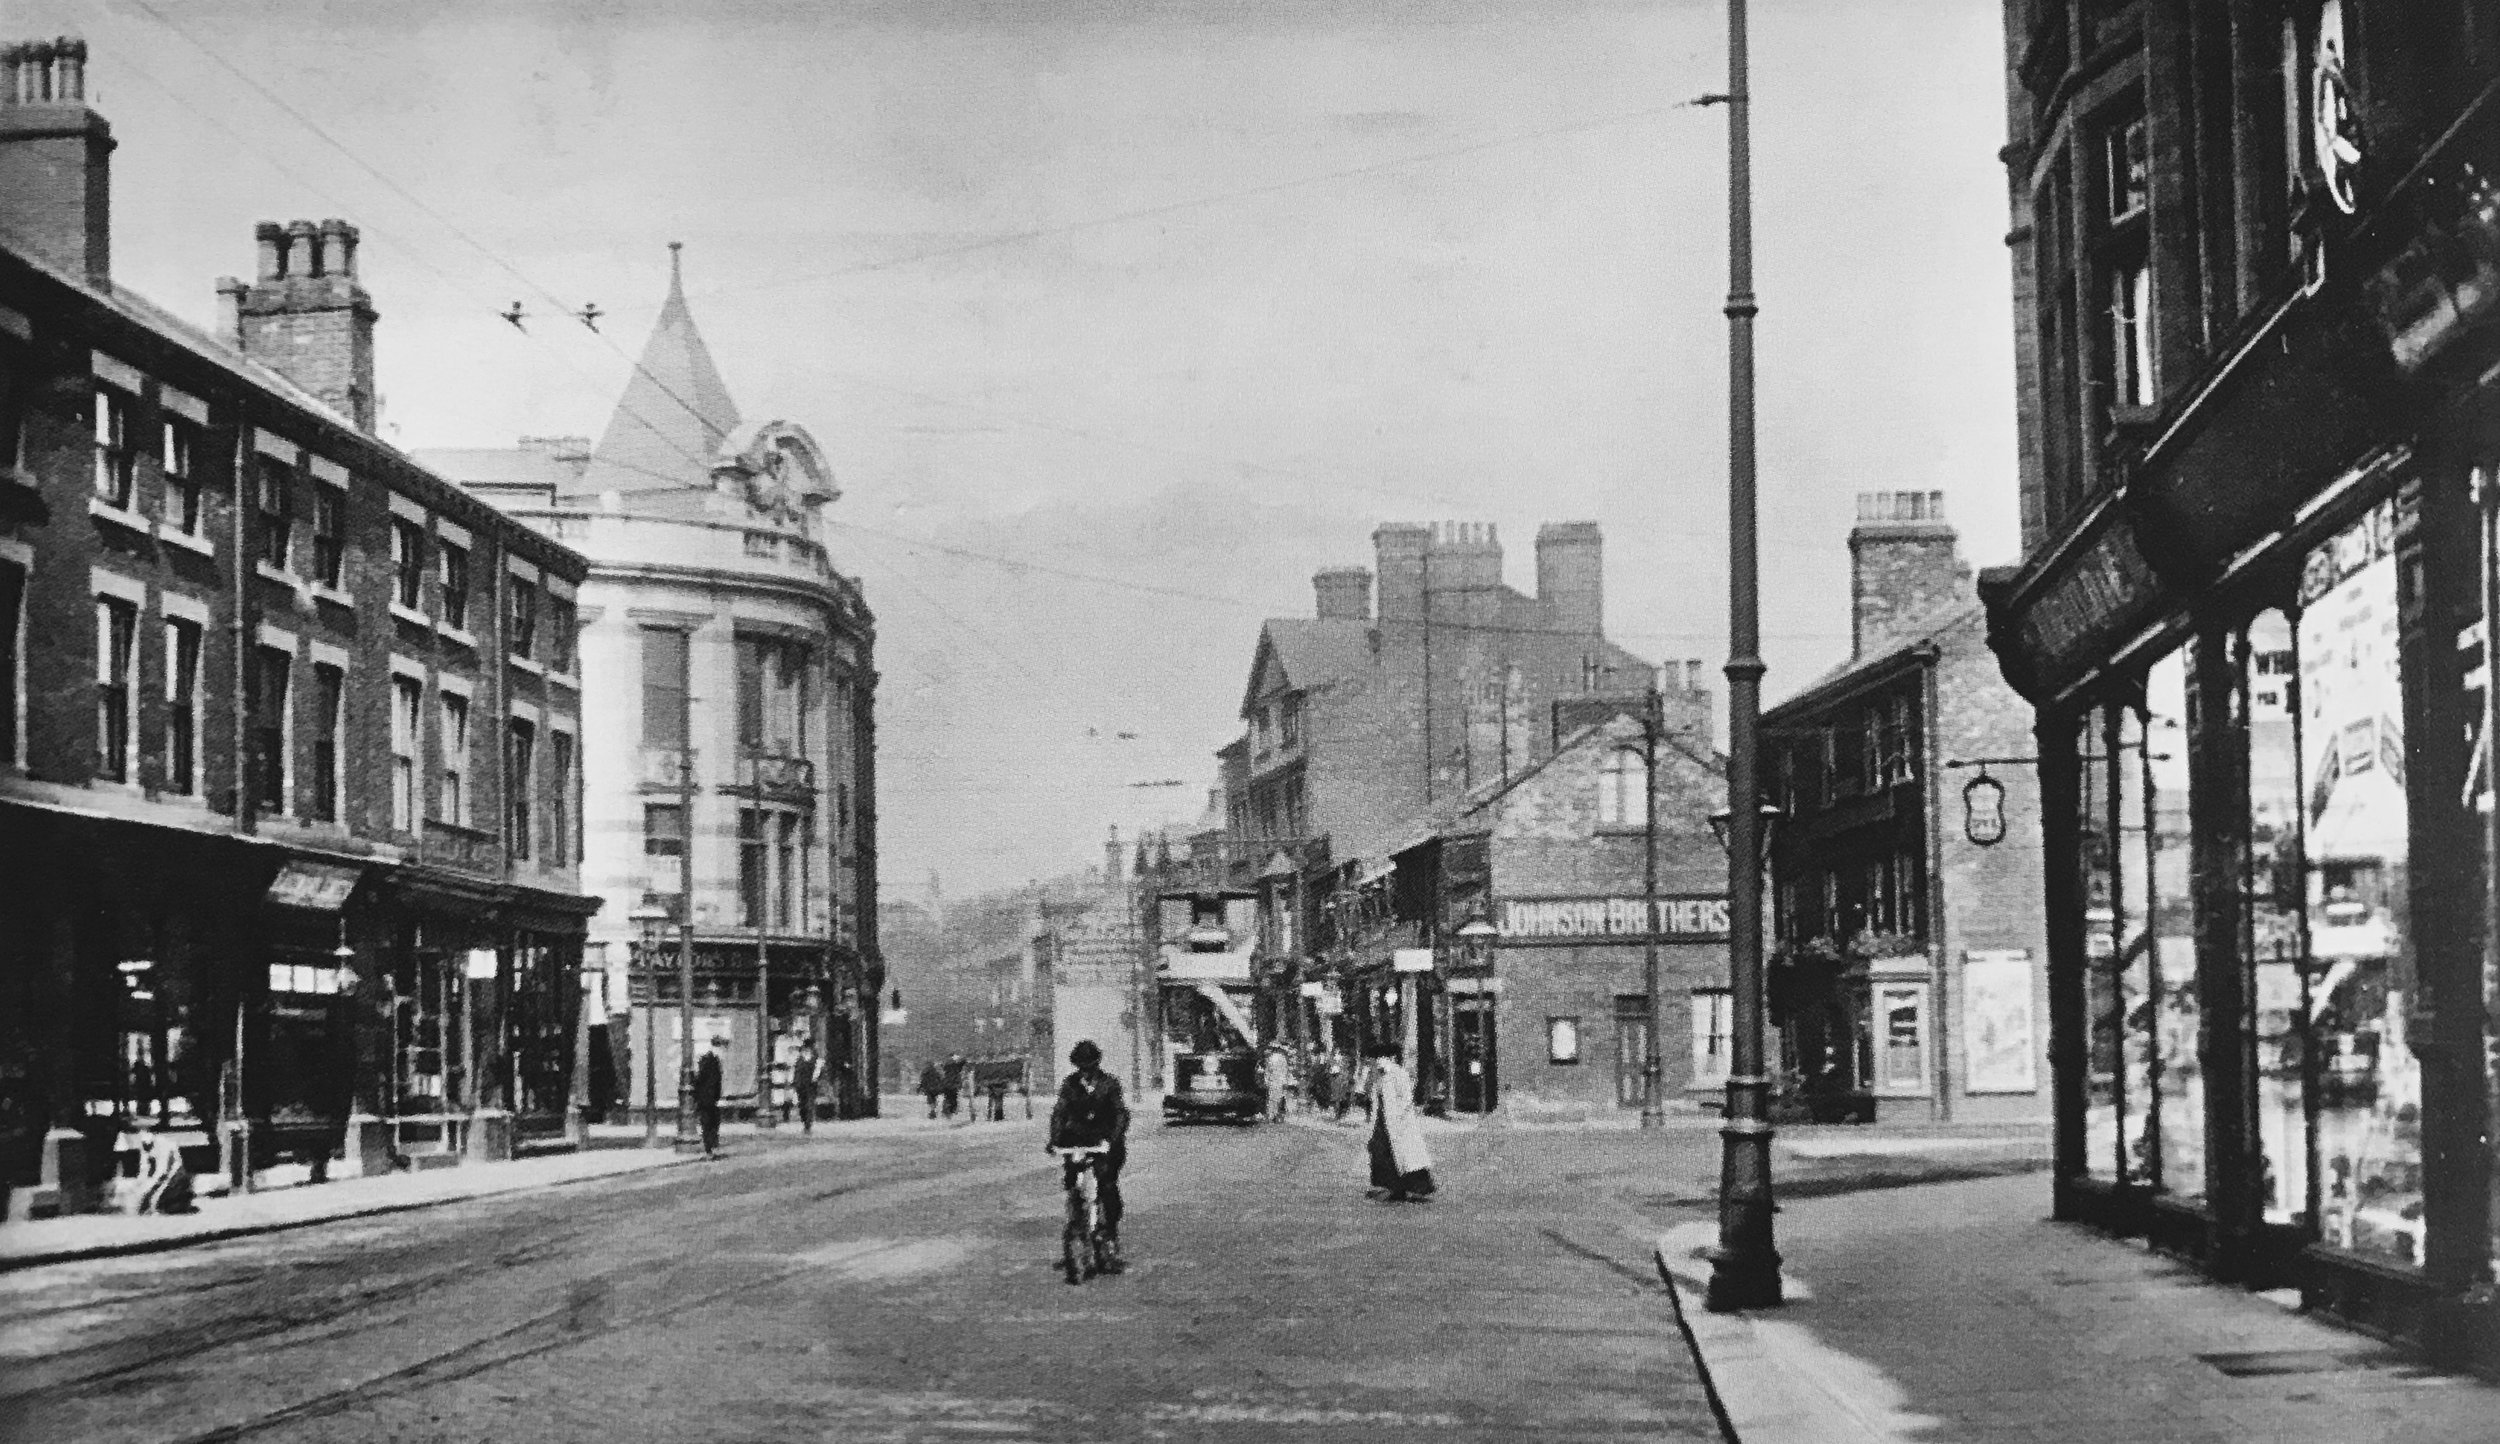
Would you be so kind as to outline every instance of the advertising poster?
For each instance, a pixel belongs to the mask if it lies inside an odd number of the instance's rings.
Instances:
[[[1967,1093],[2031,1093],[2037,1088],[2032,966],[2027,950],[1967,952],[1964,965],[1964,1032],[1967,1062]]]

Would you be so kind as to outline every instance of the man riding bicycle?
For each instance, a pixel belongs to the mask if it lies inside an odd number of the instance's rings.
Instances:
[[[1126,1267],[1117,1252],[1123,1205],[1118,1179],[1125,1162],[1125,1146],[1130,1116],[1119,1081],[1101,1069],[1102,1050],[1091,1040],[1078,1041],[1069,1057],[1076,1070],[1062,1083],[1051,1115],[1047,1149],[1107,1146],[1107,1151],[1095,1164],[1102,1218],[1108,1244],[1107,1269],[1117,1273]]]

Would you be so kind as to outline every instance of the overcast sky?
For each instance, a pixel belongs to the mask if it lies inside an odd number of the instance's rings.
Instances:
[[[1194,818],[1236,715],[1259,617],[1309,614],[1314,569],[1364,562],[1378,521],[1494,520],[1526,590],[1538,521],[1594,518],[1606,526],[1609,632],[1644,656],[1725,660],[1725,112],[1686,103],[1726,87],[1720,3],[898,0],[893,3],[21,0],[14,34],[75,30],[91,41],[91,94],[115,127],[116,277],[205,323],[216,275],[249,273],[255,221],[341,215],[363,227],[388,440],[411,449],[601,431],[665,290],[666,242],[683,240],[690,303],[744,416],[795,420],[824,443],[845,493],[829,515],[838,566],[862,576],[880,621],[884,878],[893,894],[965,893],[1094,861],[1104,829]],[[1758,0],[1752,5],[1767,693],[1777,699],[1846,656],[1846,529],[1858,490],[1941,489],[1977,564],[2014,554],[2012,371],[2004,212],[2001,8],[1992,0]],[[554,314],[595,301],[601,335]],[[495,317],[516,299],[533,318],[523,335]]]

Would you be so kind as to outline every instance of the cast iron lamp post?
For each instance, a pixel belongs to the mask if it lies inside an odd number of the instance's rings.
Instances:
[[[643,974],[645,992],[643,1014],[645,1024],[643,1045],[645,1082],[643,1103],[644,1121],[644,1147],[657,1147],[656,1108],[656,1018],[659,1002],[657,983],[660,929],[669,916],[666,910],[646,904],[633,910],[628,916],[635,926],[640,968]]]
[[[1730,943],[1733,1041],[1723,1128],[1719,1245],[1712,1251],[1707,1307],[1724,1312],[1780,1303],[1779,1258],[1774,1243],[1765,1033],[1758,764],[1761,662],[1756,549],[1753,322],[1758,309],[1752,285],[1748,62],[1745,0],[1729,0],[1728,90],[1713,100],[1728,106],[1730,287],[1724,312],[1729,322],[1730,424],[1730,656],[1724,671],[1730,682],[1729,767]]]

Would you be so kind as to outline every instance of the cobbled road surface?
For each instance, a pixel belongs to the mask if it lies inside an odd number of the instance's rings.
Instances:
[[[150,1255],[0,1275],[0,1439],[136,1444],[140,1441],[900,1441],[1473,1441],[1721,1438],[1648,1251],[1667,1215],[1692,1202],[1705,1138],[1450,1131],[1433,1137],[1443,1194],[1426,1205],[1367,1200],[1357,1132],[1323,1127],[1164,1128],[1141,1116],[1127,1175],[1129,1273],[1070,1287],[1056,1271],[1060,1202],[1037,1122],[920,1127],[916,1119],[735,1142],[729,1156],[611,1180]]]

